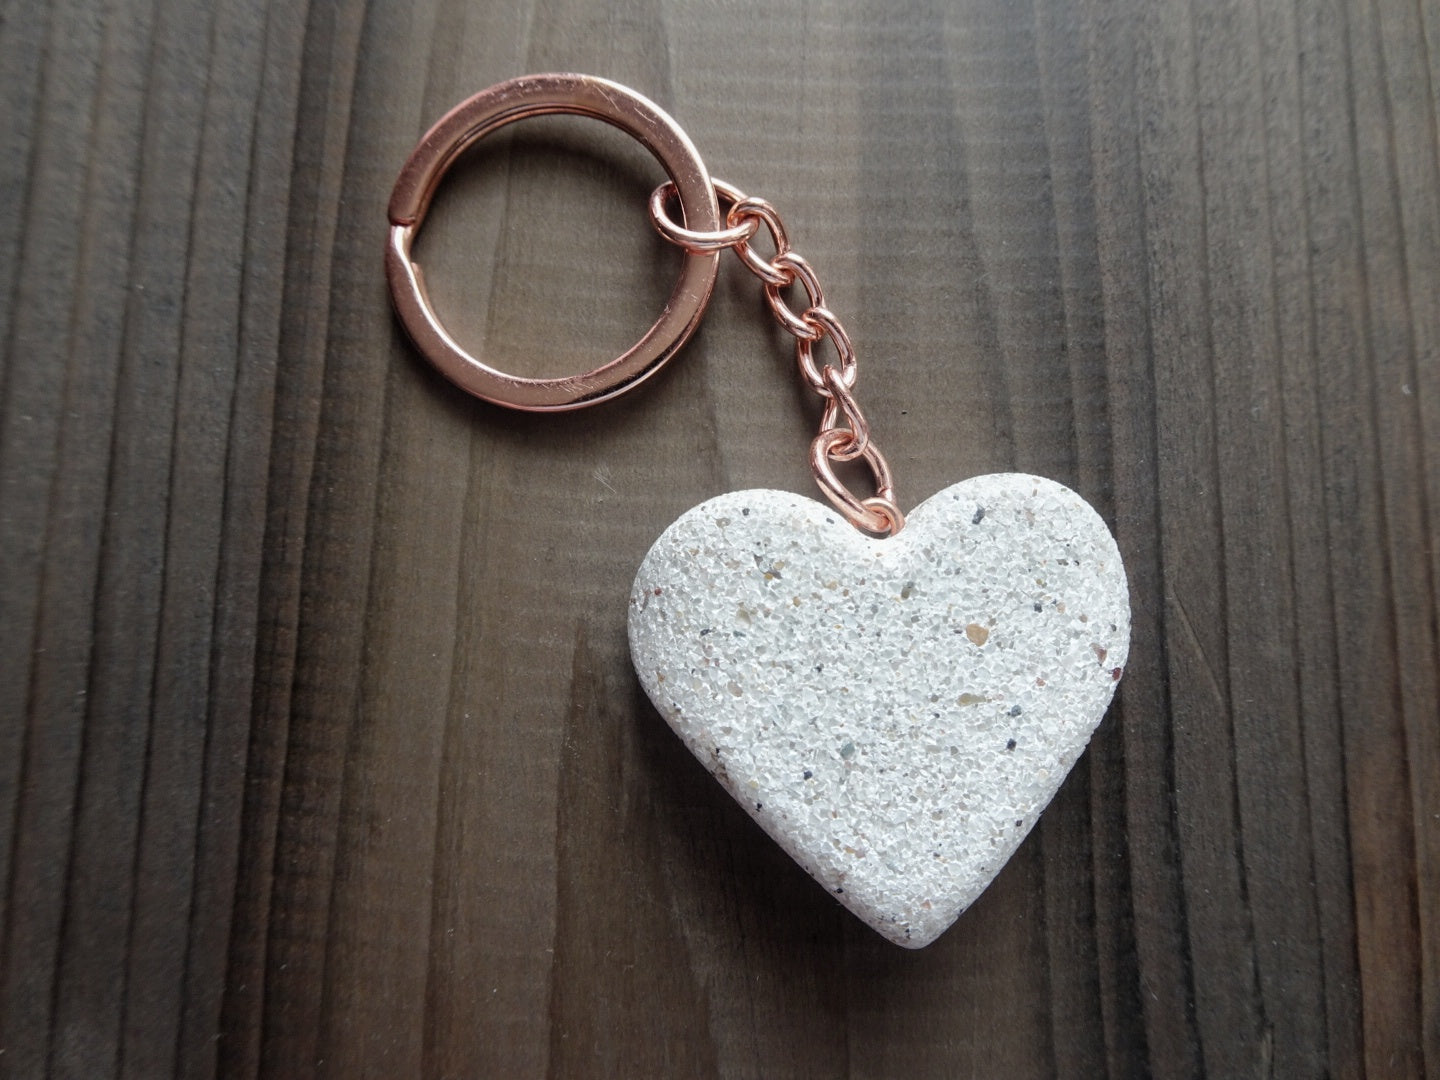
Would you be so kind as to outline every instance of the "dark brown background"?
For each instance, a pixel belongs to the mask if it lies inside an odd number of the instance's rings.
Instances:
[[[0,19],[0,1066],[8,1076],[981,1077],[1440,1075],[1440,157],[1440,8],[1431,0],[1046,0],[584,3],[7,0]],[[1112,522],[1129,566],[1135,615],[1132,660],[1114,708],[1040,826],[978,904],[931,949],[911,954],[884,943],[808,882],[687,755],[638,692],[624,652],[625,599],[633,569],[662,527],[696,501],[742,485],[811,490],[803,455],[816,418],[754,282],[729,259],[703,332],[653,384],[612,405],[562,417],[509,416],[458,393],[419,362],[391,320],[381,269],[387,190],[414,139],[454,101],[498,79],[547,68],[595,71],[642,89],[679,118],[718,174],[777,203],[861,349],[861,395],[909,505],[968,474],[1019,467],[1074,485]],[[595,123],[550,121],[495,139],[463,163],[439,199],[420,250],[455,333],[498,364],[529,373],[579,371],[638,337],[664,299],[677,258],[646,226],[642,201],[661,175],[640,149]]]

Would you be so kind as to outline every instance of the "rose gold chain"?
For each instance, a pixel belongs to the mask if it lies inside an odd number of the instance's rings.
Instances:
[[[748,196],[733,185],[711,178],[725,211],[725,228],[710,233],[686,229],[669,217],[668,206],[677,193],[670,181],[655,189],[649,201],[650,218],[661,235],[691,253],[707,253],[731,248],[762,283],[771,312],[779,324],[795,338],[797,364],[806,384],[826,402],[819,433],[812,442],[810,460],[817,483],[836,508],[857,528],[878,536],[893,536],[903,528],[904,516],[897,505],[889,466],[876,445],[868,423],[853,393],[858,371],[855,350],[841,320],[827,307],[822,289],[811,265],[791,248],[784,225],[774,207],[764,199]],[[835,474],[832,463],[863,460],[871,471],[875,495],[862,499],[853,494]],[[787,303],[783,290],[798,281],[806,295],[806,308],[798,312]],[[769,234],[776,253],[768,260],[752,244],[763,227]],[[816,350],[827,338],[835,355],[835,362],[817,363]]]

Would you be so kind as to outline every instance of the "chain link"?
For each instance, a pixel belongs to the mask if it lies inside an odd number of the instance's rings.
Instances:
[[[748,270],[763,283],[766,299],[776,321],[795,339],[797,365],[807,385],[826,402],[819,432],[811,444],[811,468],[821,489],[853,526],[877,536],[892,536],[903,528],[904,516],[897,505],[889,466],[873,440],[868,423],[853,393],[859,373],[854,347],[842,323],[826,305],[823,291],[810,263],[791,249],[786,229],[774,206],[764,199],[748,196],[733,185],[711,178],[721,202],[729,204],[723,230],[698,233],[679,224],[669,217],[668,206],[677,193],[670,181],[654,190],[648,204],[651,220],[662,236],[688,251],[702,253],[733,248]],[[861,500],[836,476],[833,463],[863,460],[871,472],[875,495]],[[798,281],[806,293],[806,307],[798,313],[784,298],[784,289]],[[816,363],[816,348],[828,338],[839,365]],[[776,251],[768,260],[753,245],[763,226]]]
[[[830,455],[834,460],[849,461],[863,456],[870,443],[870,431],[868,423],[849,388],[845,386],[842,376],[831,365],[827,365],[821,370],[829,395],[821,423],[821,433],[837,430],[847,431],[851,438],[848,446],[838,448]],[[842,419],[848,424],[848,428],[842,428],[839,423]]]
[[[772,314],[791,335],[800,340],[816,342],[826,333],[811,320],[807,320],[804,313],[796,314],[785,301],[782,287],[766,283],[764,289]],[[806,312],[825,307],[824,295],[817,278],[808,261],[790,249],[771,260],[771,265],[782,271],[788,271],[792,276],[792,283],[798,281],[806,291],[808,302]]]

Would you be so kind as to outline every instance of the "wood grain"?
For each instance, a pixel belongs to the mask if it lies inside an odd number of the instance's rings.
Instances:
[[[1439,1077],[1440,1052],[1440,9],[1430,0],[1012,0],[542,3],[4,0],[0,29],[0,1076]],[[1041,824],[978,903],[931,949],[896,951],[839,909],[769,842],[657,720],[628,667],[622,601],[648,543],[686,507],[737,485],[810,490],[804,447],[816,417],[752,280],[730,261],[699,335],[653,385],[600,409],[549,417],[515,416],[467,398],[420,362],[390,316],[381,269],[387,190],[412,143],[453,102],[501,78],[538,70],[589,70],[637,87],[677,116],[717,174],[775,201],[861,351],[863,401],[910,505],[967,474],[1022,468],[1074,485],[1113,523],[1131,576],[1135,645],[1115,706]],[[455,335],[504,368],[533,375],[579,371],[638,337],[665,298],[678,256],[648,229],[642,203],[660,174],[643,150],[599,124],[553,118],[489,139],[446,180],[419,246],[439,305]]]

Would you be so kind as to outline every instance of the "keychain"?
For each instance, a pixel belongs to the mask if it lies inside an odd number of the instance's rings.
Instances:
[[[829,505],[785,491],[751,490],[720,495],[683,514],[653,545],[637,572],[629,603],[629,639],[635,670],[651,701],[692,752],[772,838],[851,911],[890,941],[915,949],[935,940],[988,885],[1037,820],[1102,719],[1126,663],[1130,624],[1127,582],[1116,543],[1099,515],[1072,490],[1030,474],[992,474],[957,482],[905,515],[897,502],[891,473],[857,401],[857,355],[809,263],[795,251],[773,206],[709,175],[690,139],[660,107],[626,87],[591,75],[544,74],[503,81],[456,106],[423,137],[402,169],[390,199],[386,268],[395,310],[417,348],[440,372],[470,393],[498,405],[535,412],[575,409],[613,398],[653,375],[693,334],[711,295],[721,252],[731,248],[762,283],[771,312],[794,339],[800,377],[826,404],[808,459]],[[584,375],[550,379],[521,378],[498,371],[466,352],[439,323],[410,250],[441,177],[468,146],[514,120],[558,112],[605,120],[646,145],[670,177],[648,201],[657,231],[685,252],[680,276],[658,321],[628,352]],[[834,463],[861,460],[869,469],[875,494],[859,498],[836,476]],[[751,243],[763,227],[776,249],[768,260]],[[787,304],[784,290],[798,282],[805,295],[801,311]]]

